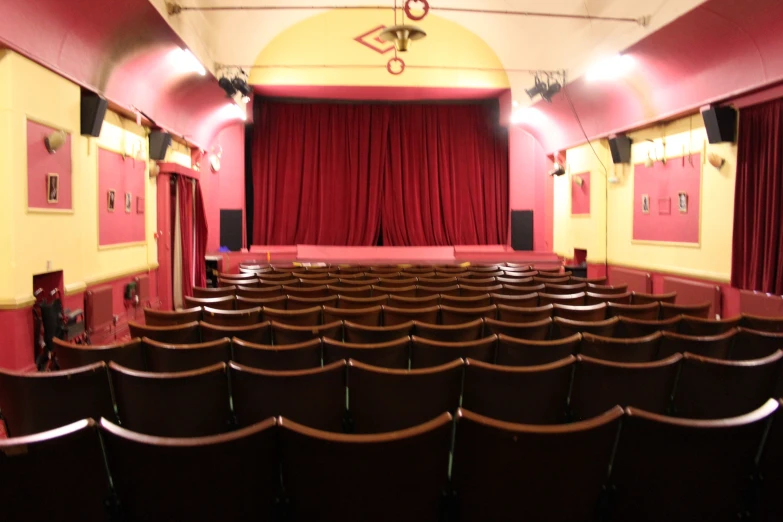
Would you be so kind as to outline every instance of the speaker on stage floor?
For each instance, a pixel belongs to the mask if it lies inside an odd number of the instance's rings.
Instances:
[[[521,210],[511,211],[511,245],[513,250],[518,251],[530,251],[534,250],[534,231],[533,210]]]

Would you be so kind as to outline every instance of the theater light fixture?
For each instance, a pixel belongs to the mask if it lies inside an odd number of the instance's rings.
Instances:
[[[549,171],[548,175],[551,176],[560,176],[565,175],[566,171],[562,164],[558,163],[560,162],[555,162],[552,170]]]
[[[227,97],[232,97],[236,94],[237,90],[234,86],[233,82],[230,78],[226,77],[219,78],[218,84],[226,93]]]
[[[719,171],[725,164],[725,159],[715,153],[709,153],[707,158],[709,163],[715,168]]]
[[[390,27],[382,31],[378,38],[384,42],[393,42],[398,52],[408,52],[412,41],[423,39],[427,36],[423,30],[415,26],[402,24]]]
[[[252,89],[245,78],[238,76],[232,80],[232,85],[236,91],[242,95],[242,102],[247,104],[250,100],[250,94],[252,93]]]
[[[562,74],[564,79],[564,73],[538,72],[535,76],[535,85],[525,91],[532,100],[537,96],[541,96],[542,99],[550,103],[551,103],[554,96],[562,90],[563,83],[557,77]],[[542,76],[546,76],[546,82],[542,80]]]
[[[44,138],[44,142],[47,150],[50,154],[53,154],[65,144],[66,139],[66,135],[64,131],[59,130],[52,133],[48,136]]]
[[[583,178],[579,176],[575,176],[574,178],[573,176],[573,183],[578,186],[581,187],[583,186],[584,182]]]

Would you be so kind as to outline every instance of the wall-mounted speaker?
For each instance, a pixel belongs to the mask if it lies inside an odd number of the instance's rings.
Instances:
[[[737,111],[731,107],[710,107],[701,111],[708,138],[710,144],[725,142],[734,142],[736,138],[737,118]]]
[[[149,136],[149,159],[157,161],[161,161],[165,159],[166,153],[172,142],[172,135],[163,131],[153,130]]]
[[[618,135],[609,139],[609,143],[612,157],[614,164],[631,164],[631,148],[632,142],[631,138],[625,135]]]
[[[81,96],[80,117],[81,115],[81,135],[95,137],[99,137],[108,106],[108,101],[95,93],[89,92],[83,92]]]

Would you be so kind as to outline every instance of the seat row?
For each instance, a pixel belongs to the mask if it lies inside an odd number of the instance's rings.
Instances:
[[[261,370],[232,361],[181,372],[150,373],[101,362],[76,369],[45,374],[28,374],[0,371],[0,409],[12,437],[53,429],[86,416],[103,416],[136,431],[155,436],[207,436],[249,426],[270,416],[282,415],[309,427],[336,432],[375,433],[409,428],[445,411],[454,412],[459,405],[503,421],[530,424],[556,424],[590,418],[617,404],[642,408],[657,413],[704,419],[740,415],[783,393],[781,350],[764,359],[737,363],[701,357],[687,353],[651,363],[615,363],[573,354],[546,365],[520,367],[500,366],[473,359],[455,359],[438,366],[410,370],[383,368],[351,359],[334,361],[322,367],[284,371]]]
[[[535,426],[503,422],[460,408],[454,422],[447,412],[408,430],[372,435],[335,434],[305,427],[285,417],[270,418],[236,432],[203,438],[160,438],[135,433],[104,418],[98,424],[89,418],[36,436],[0,440],[0,481],[0,504],[8,520],[160,521],[181,520],[212,522],[216,520],[355,522],[377,521],[456,522],[496,522],[514,520],[688,522],[696,521],[727,522],[749,517],[764,522],[781,520],[783,509],[783,418],[779,401],[770,400],[756,410],[734,418],[706,421],[672,418],[637,409],[615,407],[592,419],[567,425]],[[46,498],[31,502],[48,483]]]

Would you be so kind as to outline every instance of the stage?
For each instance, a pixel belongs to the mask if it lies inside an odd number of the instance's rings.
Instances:
[[[468,262],[485,264],[507,262],[547,265],[558,264],[562,260],[553,252],[525,251],[515,251],[506,245],[426,247],[350,247],[303,245],[279,246],[264,246],[254,245],[247,251],[220,253],[208,253],[208,257],[220,260],[220,272],[236,272],[240,263],[251,261],[278,263],[282,264],[294,262],[304,263],[351,264],[456,264]]]

